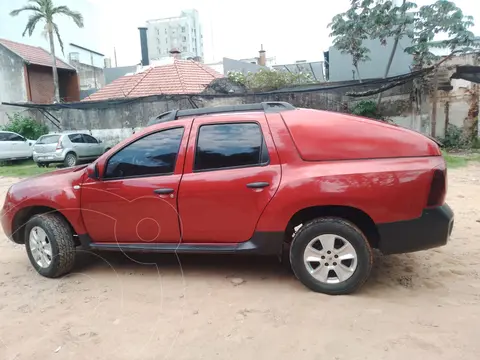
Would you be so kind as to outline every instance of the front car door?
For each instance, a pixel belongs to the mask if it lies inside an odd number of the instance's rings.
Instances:
[[[11,154],[12,158],[26,158],[31,156],[32,154],[32,149],[27,140],[23,137],[17,134],[12,132],[13,133],[9,133],[8,140],[10,144],[11,148]]]
[[[253,237],[257,223],[261,214],[273,196],[280,183],[281,171],[278,156],[264,114],[232,115],[232,120],[221,123],[214,117],[202,117],[194,120],[190,136],[184,173],[179,192],[179,210],[183,228],[183,241],[187,243],[237,243],[246,241]]]
[[[78,158],[83,158],[88,157],[88,153],[87,149],[88,147],[83,137],[83,134],[79,133],[74,133],[76,134],[69,134],[68,137],[70,141],[72,144],[73,149],[76,154]]]
[[[103,154],[103,147],[101,143],[95,138],[94,137],[87,134],[83,134],[84,142],[86,143],[87,153],[89,157],[97,157]]]
[[[182,173],[190,123],[182,121],[175,121],[175,126],[166,127],[164,123],[154,131],[135,139],[105,160],[101,157],[99,167],[103,173],[101,180],[87,179],[82,186],[82,214],[88,233],[94,242],[101,243],[164,243],[175,243],[180,241],[180,230],[177,209],[177,195]]]

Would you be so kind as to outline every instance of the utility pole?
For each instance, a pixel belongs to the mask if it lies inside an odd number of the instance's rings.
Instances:
[[[114,53],[115,67],[118,67],[117,62],[116,48],[114,46]]]

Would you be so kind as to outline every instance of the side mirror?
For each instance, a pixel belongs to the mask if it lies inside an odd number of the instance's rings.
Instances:
[[[87,166],[87,173],[88,177],[92,179],[97,180],[99,179],[99,172],[97,163],[93,163]]]

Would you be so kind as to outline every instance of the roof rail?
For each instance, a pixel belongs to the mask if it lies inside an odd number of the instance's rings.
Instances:
[[[263,102],[260,103],[236,105],[213,107],[179,110],[174,110],[163,113],[153,118],[148,122],[148,126],[164,122],[176,120],[181,117],[192,116],[197,116],[210,114],[238,112],[255,111],[262,111],[266,113],[274,113],[287,110],[293,110],[296,108],[288,102]]]

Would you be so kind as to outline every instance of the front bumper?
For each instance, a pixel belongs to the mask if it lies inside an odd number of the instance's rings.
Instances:
[[[387,254],[405,253],[424,250],[445,245],[450,237],[453,228],[454,220],[454,214],[451,208],[446,204],[435,208],[425,209],[420,217],[416,219],[391,223],[378,224],[377,226],[380,238],[379,248],[382,253]]]

